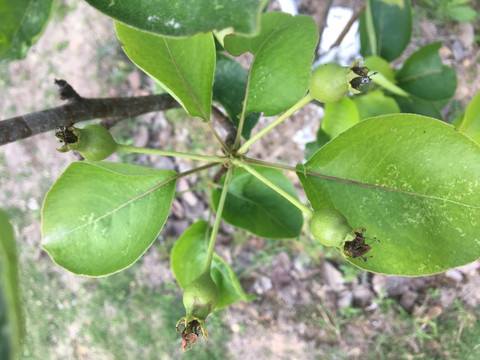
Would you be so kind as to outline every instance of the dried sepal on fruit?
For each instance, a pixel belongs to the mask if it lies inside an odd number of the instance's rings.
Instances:
[[[310,80],[309,89],[311,96],[316,100],[323,103],[330,103],[339,101],[347,92],[351,92],[357,94],[361,92],[361,87],[369,83],[371,80],[370,76],[376,74],[374,73],[369,75],[370,71],[369,67],[359,66],[364,59],[361,58],[354,61],[350,67],[346,67],[342,66],[337,63],[330,63],[317,67],[314,71]]]
[[[208,333],[205,322],[206,318],[215,308],[218,302],[218,289],[211,276],[209,271],[202,274],[186,286],[183,297],[183,301],[186,311],[186,316],[181,318],[176,325],[177,333],[179,330],[179,326],[183,324],[184,328],[182,332],[182,348],[184,352],[190,349],[196,341],[200,332],[208,341]]]
[[[67,152],[73,150],[78,145],[76,145],[78,141],[79,135],[78,129],[74,126],[74,122],[69,125],[65,126],[58,126],[56,130],[55,135],[59,141],[63,143],[63,146],[56,150],[60,152]]]
[[[78,151],[84,158],[90,161],[98,161],[106,158],[116,151],[117,145],[115,141],[108,130],[99,125],[88,125],[83,128],[76,128],[73,123],[67,126],[59,126],[54,135],[64,144],[61,148],[57,149],[60,152],[66,152],[74,150]]]
[[[371,250],[371,247],[365,243],[365,238],[363,235],[367,229],[361,228],[354,231],[355,237],[354,239],[345,242],[343,248],[344,254],[352,258],[359,258],[365,261],[368,259],[363,256]]]
[[[370,75],[371,77],[377,73],[368,74],[370,73],[370,69],[364,66],[360,66],[360,62],[365,60],[361,58],[355,60],[350,67],[347,73],[347,80],[349,84],[349,91],[355,94],[361,93],[361,87],[370,83],[371,79]]]

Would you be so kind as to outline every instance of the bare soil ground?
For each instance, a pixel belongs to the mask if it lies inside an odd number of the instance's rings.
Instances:
[[[235,359],[360,359],[377,357],[386,358],[417,358],[414,354],[423,354],[425,345],[433,348],[437,358],[449,358],[440,342],[434,339],[427,344],[410,333],[411,328],[397,323],[398,318],[391,313],[402,311],[411,319],[423,319],[418,326],[427,335],[434,331],[432,324],[458,302],[465,308],[476,309],[480,307],[480,261],[434,276],[418,278],[390,277],[359,272],[345,266],[338,257],[317,247],[305,233],[303,242],[288,241],[280,246],[242,232],[236,232],[225,224],[217,250],[236,270],[250,269],[241,279],[246,291],[258,295],[258,299],[248,304],[238,303],[225,310],[224,318],[229,328],[227,357]],[[120,54],[111,21],[82,2],[70,1],[59,2],[65,9],[64,15],[56,15],[43,36],[31,51],[27,59],[9,64],[1,79],[4,90],[0,104],[0,118],[39,110],[59,104],[53,84],[53,78],[63,78],[70,82],[82,96],[94,97],[149,93],[154,85],[138,71],[125,65],[126,61]],[[26,140],[0,147],[0,204],[14,214],[13,221],[17,228],[19,242],[34,245],[29,247],[19,246],[21,265],[37,260],[61,287],[67,287],[74,294],[87,280],[64,273],[62,269],[52,270],[55,266],[39,248],[41,236],[39,214],[43,198],[48,188],[71,161],[78,160],[74,153],[61,154],[54,151],[57,146],[52,134],[42,134]],[[444,40],[441,55],[446,64],[456,69],[459,83],[455,97],[465,106],[479,89],[479,48],[473,38],[475,29],[470,25],[455,25],[448,30],[423,19],[418,25],[410,51],[431,41]],[[285,122],[251,149],[248,156],[295,165],[304,158],[304,138],[316,132],[322,109],[310,104]],[[141,146],[169,146],[179,152],[194,148],[205,153],[215,153],[216,149],[201,139],[209,133],[197,122],[173,122],[164,114],[149,114],[137,119],[133,134],[135,144]],[[196,217],[205,217],[208,211],[204,192],[197,191],[186,193],[175,200],[171,217],[162,234],[163,238],[179,236]],[[96,348],[78,333],[74,318],[67,338],[52,342],[54,359],[113,359],[108,351]],[[162,259],[157,250],[152,248],[142,260],[138,280],[153,288],[173,278],[166,260]],[[183,170],[191,165],[188,161],[156,158],[144,155],[136,158],[137,162],[145,165]],[[375,347],[381,336],[402,338],[405,353],[401,356]],[[315,1],[304,1],[302,5],[319,20],[323,18]],[[194,178],[180,182],[179,192],[202,179]],[[284,133],[299,140],[285,143]],[[259,126],[264,126],[271,120],[263,118]],[[159,354],[150,358],[170,358]],[[35,321],[27,316],[27,325]],[[24,289],[24,296],[30,296],[28,289]]]

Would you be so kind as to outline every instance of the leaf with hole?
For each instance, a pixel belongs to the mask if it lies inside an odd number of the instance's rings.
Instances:
[[[353,228],[366,228],[365,238],[376,237],[380,242],[372,242],[368,260],[346,258],[351,262],[365,270],[393,275],[417,276],[437,273],[472,262],[480,257],[480,237],[478,229],[480,214],[480,146],[451,126],[435,119],[411,114],[397,114],[371,118],[360,122],[325,145],[304,165],[298,165],[298,175],[313,209],[332,207],[343,213]]]
[[[102,162],[74,162],[67,168],[50,189],[45,199],[42,210],[42,246],[57,264],[76,274],[92,276],[102,276],[117,272],[131,265],[148,249],[160,232],[168,216],[175,191],[176,175],[175,171],[153,169],[125,164]]]

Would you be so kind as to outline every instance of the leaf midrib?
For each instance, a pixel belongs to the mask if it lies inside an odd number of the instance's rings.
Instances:
[[[301,171],[298,173],[302,174],[309,175],[327,180],[335,181],[353,185],[361,186],[381,190],[394,192],[412,196],[416,196],[424,198],[446,202],[474,209],[480,209],[480,204],[479,206],[467,204],[462,202],[449,199],[445,199],[437,196],[424,194],[419,193],[400,189],[397,189],[385,186],[377,185],[366,183],[360,181],[344,179],[332,176],[315,173],[311,171]]]
[[[155,191],[172,181],[175,181],[178,177],[178,175],[173,177],[165,180],[144,192],[132,198],[124,203],[120,205],[108,212],[92,220],[81,225],[75,227],[67,231],[57,235],[54,237],[49,239],[56,239],[62,237],[98,222],[107,217],[111,215],[130,204],[137,200],[142,198]]]
[[[172,53],[169,45],[165,37],[161,38],[164,42],[166,48],[170,57],[170,59],[180,79],[184,85],[193,100],[197,107],[200,111],[205,121],[209,121],[209,119],[206,114],[204,109],[203,108],[184,77],[177,63],[175,58]]]
[[[405,82],[417,80],[426,77],[433,75],[441,74],[443,69],[438,69],[440,70],[433,70],[416,74],[413,74],[409,76],[398,79],[398,84],[405,83]]]

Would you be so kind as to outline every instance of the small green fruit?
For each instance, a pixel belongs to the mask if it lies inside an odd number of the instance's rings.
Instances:
[[[184,328],[182,332],[182,347],[183,351],[189,350],[196,341],[200,331],[208,341],[208,333],[205,321],[207,317],[215,308],[218,302],[219,295],[217,287],[210,275],[210,270],[202,274],[186,286],[183,297],[183,301],[186,311],[186,316],[181,318],[176,325],[177,333],[179,330],[179,326],[183,324]]]
[[[82,129],[78,129],[79,133],[78,143],[77,144],[76,149],[86,160],[95,161],[103,160],[116,151],[117,145],[109,131],[100,125],[87,125]]]
[[[353,228],[348,223],[347,219],[338,210],[331,208],[323,208],[325,209],[316,210],[312,217],[310,225],[313,236],[319,243],[325,246],[340,248],[345,242],[355,238]]]
[[[310,80],[309,90],[311,95],[318,101],[324,103],[330,103],[339,101],[349,90],[349,84],[346,76],[348,71],[348,67],[343,67],[336,63],[330,63],[320,66],[315,70]]]
[[[106,158],[116,151],[117,145],[113,138],[107,129],[99,125],[87,125],[84,129],[76,128],[73,123],[67,126],[62,126],[58,127],[55,136],[64,144],[61,148],[57,149],[60,152],[66,152],[74,150],[78,151],[84,158],[90,161],[98,161]]]
[[[210,272],[205,272],[186,286],[183,297],[183,301],[187,315],[190,314],[199,319],[205,319],[215,308],[218,302],[218,290],[216,285],[211,277]]]

